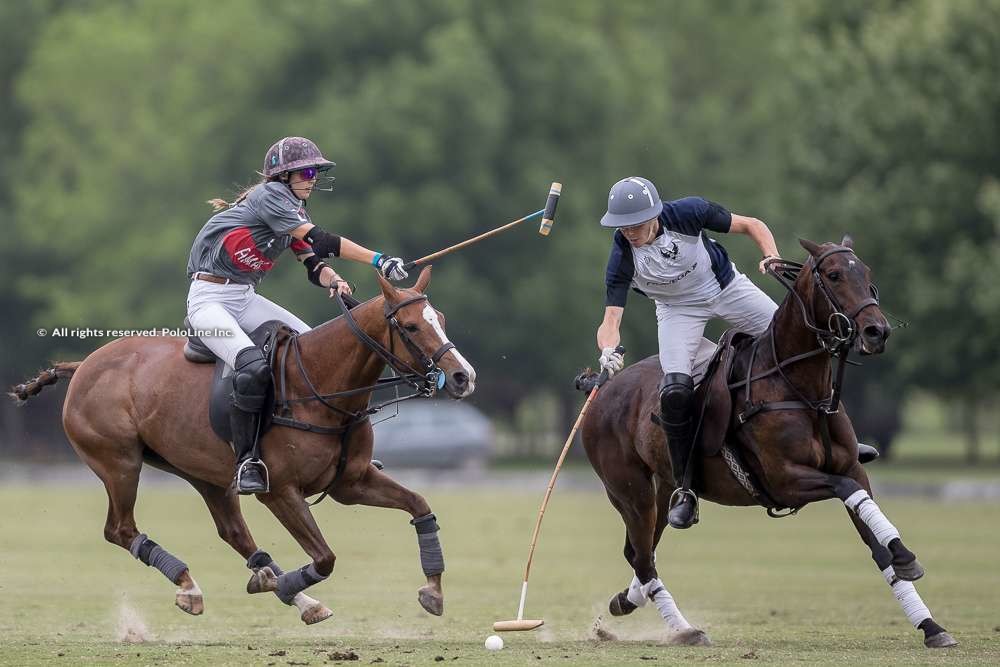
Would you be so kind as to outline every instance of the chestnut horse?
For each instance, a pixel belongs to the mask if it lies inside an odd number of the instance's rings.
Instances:
[[[160,571],[177,585],[176,605],[190,614],[201,614],[204,606],[202,593],[186,565],[140,532],[132,515],[143,461],[186,479],[204,498],[222,539],[244,557],[253,572],[247,592],[273,591],[284,603],[296,605],[307,625],[326,619],[333,612],[301,591],[332,574],[335,558],[310,511],[305,497],[325,491],[340,503],[394,508],[408,512],[416,529],[426,584],[418,592],[419,603],[431,614],[443,614],[442,572],[444,568],[434,515],[424,498],[397,483],[371,463],[374,433],[368,418],[370,398],[388,359],[399,372],[421,366],[435,379],[443,375],[446,392],[460,400],[474,391],[475,371],[447,339],[441,314],[432,308],[424,293],[431,276],[427,266],[412,289],[397,289],[378,276],[382,294],[350,310],[351,322],[345,314],[301,335],[285,339],[284,346],[292,346],[282,388],[292,419],[299,429],[276,423],[261,436],[260,447],[270,475],[270,492],[258,496],[313,560],[298,570],[284,572],[255,542],[245,522],[232,481],[235,459],[233,449],[213,432],[209,422],[209,400],[214,366],[189,362],[182,355],[183,337],[123,338],[108,343],[80,362],[60,363],[13,391],[20,402],[60,379],[71,377],[63,409],[63,427],[76,452],[104,483],[109,501],[104,537]],[[429,395],[431,386],[412,384]]]
[[[956,645],[955,640],[935,622],[911,582],[923,575],[923,569],[873,499],[869,480],[858,459],[858,442],[849,418],[838,406],[844,363],[853,348],[865,354],[882,353],[890,327],[879,306],[869,269],[855,254],[848,236],[838,245],[800,241],[810,256],[805,265],[779,261],[785,271],[769,270],[790,289],[767,331],[754,341],[745,341],[736,350],[730,374],[705,380],[699,394],[706,409],[701,428],[703,449],[713,454],[707,434],[716,431],[723,455],[691,457],[698,462],[693,487],[706,499],[724,505],[798,509],[811,502],[837,498],[843,501],[857,530],[911,623],[924,632],[924,644],[934,648]],[[610,613],[623,616],[652,600],[678,644],[709,645],[708,636],[688,623],[656,572],[655,549],[667,524],[667,511],[675,486],[664,431],[650,420],[659,409],[658,383],[663,372],[655,355],[622,371],[601,389],[582,425],[582,440],[589,459],[626,526],[624,556],[635,573],[630,586],[610,599]],[[750,471],[726,463],[738,455]],[[839,361],[836,373],[831,359]]]

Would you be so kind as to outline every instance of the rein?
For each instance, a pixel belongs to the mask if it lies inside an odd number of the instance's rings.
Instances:
[[[388,303],[383,307],[389,330],[389,349],[364,331],[349,310],[360,303],[350,297],[351,305],[347,304],[341,294],[336,293],[336,300],[353,335],[393,370],[395,376],[377,379],[375,384],[346,390],[330,394],[320,394],[305,369],[298,333],[293,333],[281,353],[278,371],[278,387],[280,398],[276,399],[272,423],[313,433],[341,436],[341,450],[334,477],[318,499],[309,504],[316,505],[328,495],[346,467],[349,452],[347,447],[350,431],[384,408],[413,398],[430,396],[443,385],[444,374],[437,368],[437,363],[445,353],[455,347],[451,342],[445,342],[430,358],[412,341],[394,316],[400,309],[413,303],[427,300],[426,294],[412,297],[390,307]],[[370,393],[377,389],[394,387],[405,384],[414,389],[413,393],[355,411],[345,410],[329,401]],[[310,424],[290,417],[293,405],[317,401],[330,410],[346,417],[341,425],[332,427]],[[296,366],[311,395],[297,398],[286,398],[286,380],[287,356],[291,348],[294,352]],[[415,369],[392,351],[394,335],[398,335],[424,372]]]
[[[776,346],[777,333],[771,324],[771,353],[776,366],[753,376],[753,363],[759,348],[759,338],[753,341],[745,380],[729,384],[729,389],[744,388],[746,398],[744,410],[737,414],[738,425],[742,426],[759,412],[799,409],[815,411],[818,417],[825,457],[819,469],[825,470],[832,464],[832,442],[829,425],[829,416],[838,412],[845,371],[848,360],[850,349],[858,334],[854,319],[867,307],[879,304],[877,289],[872,285],[872,296],[861,301],[850,314],[846,313],[823,279],[819,269],[823,261],[831,255],[854,251],[846,247],[834,247],[820,254],[812,264],[813,283],[818,286],[831,308],[826,330],[816,325],[800,294],[794,289],[794,282],[803,268],[803,264],[786,260],[770,261],[765,269],[792,294],[800,309],[804,326],[816,335],[820,347],[779,361]],[[838,359],[836,371],[831,380],[831,394],[825,398],[810,400],[788,377],[784,369],[796,363],[826,353],[829,357]],[[777,373],[794,392],[800,400],[752,403],[751,383]]]

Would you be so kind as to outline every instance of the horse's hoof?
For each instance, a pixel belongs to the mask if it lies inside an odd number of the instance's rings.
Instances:
[[[710,647],[712,644],[709,638],[702,630],[695,628],[691,628],[677,633],[671,638],[670,643],[674,645],[695,646]]]
[[[436,616],[442,616],[444,604],[442,596],[429,586],[424,586],[418,590],[418,600],[421,606],[429,613]]]
[[[927,648],[947,648],[957,646],[958,642],[947,632],[942,632],[925,639],[924,643]]]
[[[278,582],[277,577],[269,567],[266,566],[253,571],[246,587],[247,593],[253,594],[265,592],[271,592],[277,590],[278,586]]]
[[[915,557],[912,561],[902,564],[893,563],[893,569],[897,578],[904,581],[915,581],[924,576],[925,570]]]
[[[176,606],[186,613],[197,616],[202,614],[204,610],[203,596],[200,591],[192,590],[179,589],[176,594],[175,600]]]
[[[325,620],[333,615],[333,612],[323,604],[319,603],[311,606],[302,612],[301,619],[306,625],[311,625]]]
[[[609,603],[609,611],[612,616],[622,616],[630,614],[639,607],[627,599],[627,591],[623,591],[613,596]]]

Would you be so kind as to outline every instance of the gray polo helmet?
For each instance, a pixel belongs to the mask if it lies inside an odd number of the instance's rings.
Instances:
[[[620,180],[612,187],[609,194],[607,212],[601,219],[600,224],[605,227],[614,228],[626,227],[639,224],[658,217],[662,210],[662,202],[653,183],[642,177],[635,176]]]
[[[285,137],[270,147],[265,157],[263,175],[269,179],[284,173],[311,167],[315,167],[322,171],[335,167],[335,163],[326,159],[313,141],[302,137]]]

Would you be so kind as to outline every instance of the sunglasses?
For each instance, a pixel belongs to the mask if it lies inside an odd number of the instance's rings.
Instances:
[[[319,172],[316,167],[310,167],[303,169],[298,171],[298,172],[303,180],[313,180],[317,178]]]

